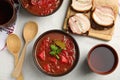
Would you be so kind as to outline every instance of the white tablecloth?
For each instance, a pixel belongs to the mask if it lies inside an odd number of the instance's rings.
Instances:
[[[74,70],[68,74],[64,76],[58,77],[54,77],[48,76],[39,71],[38,70],[34,65],[32,57],[32,51],[33,45],[35,41],[38,37],[40,35],[46,31],[54,29],[62,29],[62,27],[64,20],[67,8],[67,7],[69,0],[64,0],[63,4],[62,5],[58,11],[52,15],[51,15],[47,17],[37,17],[27,13],[26,11],[21,8],[20,11],[19,16],[17,20],[17,22],[14,33],[18,35],[22,41],[22,46],[24,45],[24,41],[22,36],[22,32],[24,24],[28,21],[32,20],[38,23],[39,27],[39,30],[37,35],[35,39],[28,45],[26,54],[25,61],[23,67],[23,71],[22,71],[24,76],[24,80],[120,80],[120,64],[118,64],[118,66],[116,70],[112,73],[108,75],[99,75],[92,72],[91,71],[88,67],[86,60],[87,55],[89,50],[94,46],[98,44],[103,43],[111,45],[117,51],[119,56],[120,56],[120,18],[118,15],[116,23],[115,28],[114,34],[112,40],[107,42],[105,41],[100,40],[92,38],[87,37],[79,36],[72,35],[76,40],[79,46],[80,50],[80,58],[78,63]],[[14,59],[12,55],[6,49],[0,52],[0,80],[16,80],[10,76],[13,70],[14,66]]]

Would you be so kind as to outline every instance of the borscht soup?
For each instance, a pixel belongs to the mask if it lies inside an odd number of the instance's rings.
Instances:
[[[38,68],[39,69],[45,73],[46,73],[53,76],[58,76],[66,74],[72,70],[74,68],[78,61],[79,57],[79,50],[76,42],[71,36],[66,33],[63,32],[59,30],[53,30],[49,31],[43,34],[39,37],[35,43],[34,47],[34,51],[33,54],[34,60]]]
[[[46,16],[51,14],[57,10],[60,6],[62,4],[63,0],[20,0],[21,3],[23,7],[24,8],[29,12],[35,15],[40,16]]]

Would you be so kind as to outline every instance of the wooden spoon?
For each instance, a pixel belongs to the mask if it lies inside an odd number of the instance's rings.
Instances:
[[[38,31],[38,26],[35,22],[29,21],[31,22],[27,22],[24,27],[23,34],[25,40],[25,44],[23,49],[19,60],[18,63],[15,68],[13,72],[13,76],[16,77],[18,77],[19,76],[22,69],[23,64],[25,56],[26,50],[26,48],[28,44],[36,35]]]
[[[14,34],[10,34],[7,38],[6,43],[7,43],[7,47],[9,51],[10,52],[11,52],[15,59],[15,67],[18,62],[18,60],[19,54],[18,54],[20,50],[21,46],[21,42],[18,36]],[[17,77],[17,80],[23,80],[23,75],[21,73],[20,76]]]

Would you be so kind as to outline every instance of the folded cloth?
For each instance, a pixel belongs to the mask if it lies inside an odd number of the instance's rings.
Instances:
[[[10,26],[5,28],[0,28],[0,51],[4,50],[6,46],[6,39],[9,34],[13,33],[15,26],[16,22],[14,23],[12,23],[14,24]],[[15,7],[17,10],[18,13],[19,5],[18,3],[17,0],[14,1],[17,2],[16,4],[15,2]]]

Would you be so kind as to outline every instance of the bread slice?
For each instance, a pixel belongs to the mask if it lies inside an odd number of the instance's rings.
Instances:
[[[96,30],[106,30],[112,28],[114,25],[114,23],[108,26],[104,26],[97,24],[91,17],[90,21],[91,23],[91,27]]]
[[[85,15],[80,13],[76,13],[75,15],[69,18],[68,23],[71,31],[76,34],[83,34],[87,32],[90,28],[90,21],[86,15],[85,17]]]
[[[112,9],[112,8],[105,6],[99,6],[97,7],[96,7],[92,14],[92,17],[95,22],[99,25],[107,27],[113,24],[115,19],[114,13]]]
[[[71,5],[73,9],[79,12],[85,12],[89,11],[92,7],[92,0],[72,0],[72,4]]]

